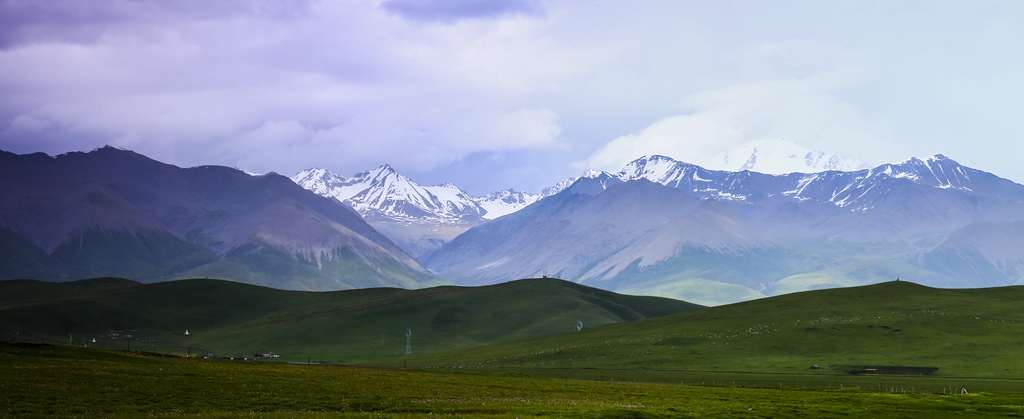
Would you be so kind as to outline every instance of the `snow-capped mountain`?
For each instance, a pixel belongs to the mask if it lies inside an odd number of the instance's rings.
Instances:
[[[545,188],[539,194],[517,191],[512,189],[496,191],[481,197],[472,197],[476,202],[487,211],[482,218],[492,220],[516,212],[543,198],[554,195],[564,190],[581,178],[595,178],[603,173],[587,169],[581,176],[572,177]]]
[[[791,235],[833,235],[847,239],[891,241],[922,233],[952,230],[980,220],[1002,222],[1012,221],[1024,200],[1024,187],[986,172],[966,167],[942,155],[925,158],[913,158],[903,162],[855,171],[828,171],[816,173],[793,173],[777,175],[746,171],[739,172],[711,170],[662,156],[641,157],[629,163],[619,173],[609,174],[624,181],[644,179],[681,189],[695,197],[720,201],[752,223],[760,224],[770,232]],[[961,193],[936,196],[939,190],[957,191]],[[934,206],[935,199],[944,202],[939,206]],[[1008,201],[995,206],[993,201]]]
[[[485,211],[484,218],[490,220],[516,212],[544,197],[539,194],[534,194],[520,191],[516,191],[510,188],[506,190],[500,190],[481,197],[477,197],[473,198],[477,204],[481,206]]]
[[[372,225],[412,255],[417,256],[440,246],[464,231],[479,224],[516,212],[545,197],[557,194],[581,178],[599,176],[599,172],[588,170],[579,177],[574,177],[545,188],[540,194],[517,191],[513,189],[501,190],[482,196],[471,196],[451,183],[432,186],[423,186],[396,171],[388,165],[347,177],[319,168],[303,170],[291,177],[295,183],[319,195],[334,198],[350,206],[359,213]]]
[[[643,179],[682,189],[706,199],[735,200],[746,201],[763,197],[782,195],[801,202],[810,200],[831,203],[839,207],[848,207],[852,210],[864,210],[865,207],[854,205],[869,198],[869,190],[875,189],[881,183],[896,179],[902,179],[915,184],[943,189],[959,189],[998,196],[1016,192],[1017,184],[982,171],[966,167],[942,155],[937,155],[923,159],[915,158],[896,164],[885,164],[874,168],[855,171],[828,171],[816,173],[795,173],[776,175],[750,171],[742,172],[711,170],[664,156],[655,155],[641,157],[629,163],[620,171],[611,175],[624,181]]]
[[[824,287],[857,285],[892,279],[903,274],[929,286],[952,287],[1005,285],[1024,280],[1024,254],[1019,249],[1024,240],[1024,186],[963,165],[941,155],[859,170],[777,174],[712,170],[663,156],[640,157],[617,172],[588,172],[569,186],[519,212],[469,230],[420,260],[432,271],[462,284],[488,283],[547,272],[576,281],[587,281],[615,291],[667,296],[711,303]],[[687,199],[708,204],[695,218],[674,219],[688,212]],[[656,188],[635,186],[649,181],[678,191],[679,198]],[[717,296],[710,300],[682,284],[695,284]]]
[[[375,169],[357,174],[351,177],[340,176],[324,169],[310,169],[299,172],[291,178],[297,184],[322,196],[332,197],[349,205],[369,221],[382,220],[409,222],[449,224],[477,223],[487,211],[465,192],[453,184],[449,183],[433,186],[422,186],[396,171],[387,164]]]
[[[467,223],[476,224],[483,220],[491,220],[520,210],[540,199],[560,192],[581,178],[599,176],[599,172],[588,170],[578,177],[573,177],[545,188],[538,194],[509,189],[496,191],[483,196],[471,196],[451,183],[433,186],[422,186],[387,165],[383,165],[375,169],[346,177],[318,168],[304,170],[291,177],[295,183],[322,196],[332,197],[349,205],[369,220],[387,219],[393,221],[458,225]]]
[[[540,199],[543,195],[521,192],[510,189],[499,191],[480,197],[474,197],[450,183],[432,186],[423,186],[396,171],[387,164],[349,177],[338,175],[324,169],[310,169],[299,172],[291,178],[297,184],[322,196],[331,197],[348,205],[359,213],[372,225],[412,255],[418,256],[443,244],[467,229],[492,219],[515,212]]]
[[[855,171],[869,168],[868,164],[860,160],[835,153],[829,153],[807,149],[791,141],[783,139],[761,139],[747,142],[739,145],[725,152],[713,156],[708,167],[721,170],[732,171],[751,171],[772,174],[799,173],[811,173],[827,171]]]
[[[319,169],[304,171],[293,178],[297,183],[322,195],[336,197],[360,212],[371,225],[435,272],[476,283],[507,279],[525,272],[472,268],[477,261],[481,267],[504,259],[481,255],[479,261],[469,254],[452,256],[467,249],[445,245],[450,241],[490,221],[513,214],[563,192],[595,196],[615,185],[642,179],[679,190],[700,201],[713,202],[739,217],[757,232],[774,240],[822,240],[861,243],[938,243],[947,234],[977,222],[1006,223],[1024,218],[1024,186],[982,171],[966,167],[942,155],[851,171],[832,170],[807,173],[766,174],[748,170],[740,171],[713,170],[658,155],[638,158],[616,172],[589,171],[544,189],[539,195],[506,189],[480,197],[472,197],[451,184],[423,187],[385,166],[347,178]],[[802,289],[792,281],[768,289],[774,281],[766,276],[751,286],[756,290]],[[644,248],[644,252],[673,252],[662,247],[683,239],[666,236]],[[945,277],[932,284],[939,286],[963,286],[961,279]],[[521,235],[518,244],[528,248],[540,246]],[[801,272],[800,262],[790,271],[780,267],[773,272]],[[546,266],[545,271],[558,272],[557,266]],[[558,252],[567,257],[570,246]],[[618,267],[630,261],[615,259]],[[838,263],[825,257],[824,265]],[[501,242],[483,238],[479,243]],[[511,250],[505,256],[524,253]]]
[[[970,220],[976,219],[971,208],[960,206],[945,207],[943,211],[912,211],[911,206],[926,204],[914,200],[940,189],[960,190],[970,195],[995,199],[1021,199],[1019,185],[979,170],[969,168],[941,155],[853,171],[830,170],[813,173],[766,174],[748,170],[738,171],[711,170],[664,156],[639,157],[616,173],[589,171],[544,189],[540,194],[509,190],[498,191],[481,197],[473,197],[451,184],[423,187],[386,165],[348,178],[320,169],[312,169],[301,172],[292,177],[296,183],[320,195],[333,197],[353,207],[369,221],[389,221],[426,224],[445,224],[467,228],[517,211],[543,198],[559,193],[582,178],[606,178],[621,182],[643,179],[680,189],[699,199],[710,199],[730,204],[733,210],[755,223],[778,223],[768,228],[794,233],[811,228],[814,232],[825,234],[829,231],[850,238],[855,234],[866,240],[870,230],[859,229],[847,231],[848,225],[832,222],[827,225],[793,227],[778,217],[793,218],[778,211],[788,211],[784,204],[800,204],[801,211],[814,213],[818,220],[832,219],[843,214],[856,212],[877,217],[892,217],[901,211],[911,211],[927,218],[914,223],[900,223],[894,231],[876,231],[870,234],[886,234],[896,238],[932,229],[935,222],[961,227]],[[993,221],[1010,221],[1011,216],[993,216]]]

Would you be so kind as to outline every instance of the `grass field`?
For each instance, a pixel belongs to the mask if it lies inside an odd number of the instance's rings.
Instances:
[[[1019,392],[1005,391],[960,393],[955,395],[908,393],[851,388],[822,388],[791,386],[780,388],[757,388],[690,383],[657,384],[653,383],[542,378],[506,372],[485,373],[359,368],[330,365],[310,365],[140,356],[99,349],[54,345],[0,343],[0,417],[93,417],[116,418],[157,417],[210,418],[246,417],[259,418],[314,418],[359,417],[419,418],[446,415],[466,417],[516,418],[531,417],[596,418],[746,417],[750,418],[871,417],[937,418],[948,417],[1010,417],[1024,415],[1024,397]]]
[[[760,418],[845,417],[1024,417],[1024,313],[1019,310],[1024,287],[958,290],[933,289],[906,282],[889,282],[870,286],[799,293],[621,323],[612,322],[578,332],[545,336],[512,335],[525,340],[410,356],[367,358],[356,362],[317,364],[201,359],[126,353],[107,349],[28,343],[0,343],[0,417],[194,417],[198,418],[429,417],[437,415],[504,418],[538,417],[603,418],[743,417]],[[365,294],[323,293],[310,300],[306,293],[275,293],[256,287],[212,281],[180,282],[189,292],[168,292],[166,288],[108,280],[74,285],[57,284],[42,294],[35,283],[7,284],[0,310],[7,318],[66,324],[74,313],[92,312],[92,318],[124,319],[124,307],[148,304],[145,320],[160,328],[181,321],[231,324],[230,331],[253,329],[252,337],[292,325],[300,331],[367,321],[352,314],[374,307],[401,308],[439,331],[484,330],[441,315],[450,307],[484,307],[525,296],[535,300],[499,312],[506,324],[520,324],[524,310],[547,306],[546,317],[563,310],[567,291],[581,307],[603,307],[599,312],[646,317],[668,308],[636,303],[666,301],[608,295],[559,281],[535,281],[465,290],[451,287],[420,291],[364,290]],[[219,287],[230,288],[237,298],[204,306],[226,294]]]
[[[610,325],[581,332],[464,350],[414,356],[400,361],[412,367],[490,370],[519,369],[551,369],[548,375],[579,376],[579,370],[669,371],[688,374],[691,381],[701,372],[836,375],[846,377],[849,371],[881,366],[938,367],[933,378],[965,377],[1014,380],[1024,378],[1024,311],[1019,309],[1024,298],[1024,286],[983,289],[933,289],[903,281],[850,288],[804,292],[710,308],[624,324]],[[396,367],[397,360],[380,359],[367,364]]]
[[[272,352],[287,361],[312,360],[333,362],[405,355],[406,330],[411,328],[414,354],[463,348],[571,332],[580,320],[586,328],[612,323],[637,320],[698,308],[699,306],[671,299],[621,295],[554,279],[525,280],[485,287],[439,287],[417,290],[382,288],[329,292],[282,291],[238,283],[213,280],[189,280],[146,284],[120,279],[108,278],[62,283],[31,281],[0,281],[0,334],[5,340],[18,330],[22,340],[31,341],[40,336],[57,341],[66,341],[69,333],[79,342],[92,342],[99,347],[179,353],[211,351],[220,357]],[[114,331],[121,336],[117,340],[105,337]]]

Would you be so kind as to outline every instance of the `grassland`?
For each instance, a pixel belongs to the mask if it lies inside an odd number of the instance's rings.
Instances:
[[[875,366],[939,367],[933,379],[971,378],[1014,381],[1024,377],[1024,312],[1019,309],[1024,297],[1024,286],[983,289],[933,289],[903,281],[850,288],[805,292],[710,308],[625,324],[605,326],[588,331],[464,350],[415,356],[401,361],[411,367],[495,370],[543,371],[543,375],[590,378],[604,371],[647,371],[674,374],[692,381],[710,373],[829,376],[828,382],[843,383],[835,377],[851,378],[854,385],[860,382],[848,372]],[[375,365],[393,366],[395,361],[384,359],[368,362]],[[937,387],[954,385],[950,380]]]
[[[1018,310],[1024,287],[953,290],[933,289],[906,282],[892,282],[861,287],[805,292],[591,328],[582,331],[407,357],[366,358],[355,363],[297,364],[155,356],[106,349],[25,343],[0,343],[0,417],[190,417],[201,418],[428,417],[436,415],[505,418],[537,417],[626,418],[721,417],[1008,417],[1024,415],[1024,312]],[[43,319],[42,307],[52,310],[49,321],[92,310],[97,315],[124,316],[110,301],[143,303],[162,308],[145,315],[155,325],[177,324],[183,307],[191,307],[184,320],[231,323],[230,331],[251,327],[266,335],[268,319],[311,329],[328,325],[359,312],[379,305],[404,307],[426,327],[463,324],[425,306],[452,307],[471,302],[488,306],[529,289],[528,297],[539,300],[499,314],[512,325],[528,316],[521,311],[553,304],[545,316],[562,310],[566,289],[606,311],[625,313],[628,297],[614,304],[594,290],[558,281],[536,281],[474,289],[443,288],[432,291],[366,290],[358,300],[363,305],[335,300],[346,293],[313,294],[325,301],[307,300],[304,293],[264,294],[268,289],[206,280],[176,285],[191,287],[188,293],[121,281],[106,280],[67,286],[61,283],[43,294],[29,281],[6,288],[0,313],[34,313]],[[239,296],[221,303],[217,311],[198,310],[208,299],[223,298],[223,285]],[[637,303],[665,301],[634,299],[634,316],[652,315],[662,308]],[[311,315],[319,305],[350,310],[334,316]],[[246,320],[250,312],[267,312],[269,317]],[[933,367],[926,376],[909,367]]]
[[[511,418],[535,417],[602,418],[744,417],[755,418],[840,417],[1003,417],[1023,415],[1024,397],[1018,392],[975,392],[953,395],[908,393],[851,388],[756,388],[690,383],[657,384],[636,382],[571,380],[534,377],[511,373],[476,373],[441,371],[358,368],[330,365],[305,365],[142,356],[100,349],[53,345],[0,343],[0,417],[93,417],[116,418],[153,417],[186,418],[321,418],[354,417],[419,418],[446,415],[466,417]]]
[[[271,352],[282,356],[281,360],[334,362],[404,355],[407,329],[411,329],[414,354],[450,350],[570,332],[580,320],[586,328],[611,323],[637,320],[693,309],[700,306],[663,298],[625,296],[553,279],[526,280],[486,287],[440,287],[418,290],[383,288],[329,292],[284,291],[231,282],[211,280],[190,280],[145,284],[121,279],[108,278],[64,283],[29,281],[0,281],[0,334],[5,340],[19,330],[23,342],[41,337],[65,342],[69,333],[79,342],[88,342],[97,347],[177,353],[201,353],[208,351],[222,357]],[[122,335],[116,340],[105,337],[114,332]]]

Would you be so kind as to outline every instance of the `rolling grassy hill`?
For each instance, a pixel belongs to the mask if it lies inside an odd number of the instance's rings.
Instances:
[[[62,283],[50,283],[30,280],[0,281],[0,331],[5,339],[20,329],[23,342],[42,337],[66,341],[69,333],[78,341],[96,339],[95,347],[172,352],[208,350],[221,357],[270,352],[282,355],[282,360],[336,361],[405,355],[406,329],[411,329],[413,353],[425,353],[527,339],[572,332],[579,320],[587,327],[648,318],[699,308],[693,304],[665,298],[626,296],[554,279],[531,279],[484,287],[440,287],[418,290],[381,288],[327,292],[283,291],[234,282],[198,279],[146,284],[115,278],[104,278]],[[113,331],[123,335],[118,339],[102,338]],[[134,336],[129,342],[124,339],[125,333]]]
[[[669,370],[680,371],[841,374],[876,366],[904,366],[939,367],[936,377],[1024,378],[1024,311],[1020,310],[1024,286],[981,289],[934,289],[903,281],[851,288],[810,291],[703,309],[626,324],[609,325],[577,333],[450,352],[414,356],[407,359],[409,367],[453,367],[490,369],[507,368]],[[378,360],[378,366],[395,361]],[[821,370],[810,370],[810,365],[819,365]]]

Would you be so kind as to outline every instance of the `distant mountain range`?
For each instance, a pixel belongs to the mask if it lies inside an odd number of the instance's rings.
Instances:
[[[447,283],[429,272],[390,240],[372,228],[359,215],[337,201],[317,196],[279,175],[252,176],[228,167],[204,166],[186,169],[164,164],[127,150],[105,147],[87,153],[75,152],[52,157],[41,153],[21,155],[0,151],[0,279],[29,278],[48,280],[68,280],[104,276],[119,276],[149,282],[180,278],[215,277],[287,289],[326,290],[388,286],[416,288]]]
[[[420,259],[429,269],[460,284],[481,284],[548,274],[620,292],[670,296],[709,305],[802,290],[873,283],[902,277],[933,286],[952,287],[994,286],[1021,283],[1024,271],[1024,186],[940,156],[849,172],[794,173],[779,175],[709,170],[659,155],[637,159],[620,171],[581,178],[565,190],[520,211],[474,228]]]
[[[289,179],[275,174],[255,175],[218,165],[179,169],[128,151],[107,147],[90,152],[59,155],[0,153],[0,279],[27,278],[62,280],[102,276],[120,276],[148,282],[191,277],[223,278],[286,289],[324,290],[386,286],[413,288],[449,283],[480,285],[531,277],[553,276],[621,293],[664,296],[712,305],[812,289],[866,284],[902,278],[937,287],[981,287],[1024,283],[1024,186],[939,155],[866,169],[777,173],[713,170],[661,156],[641,157],[615,172],[588,171],[534,194],[509,190],[473,197],[454,185],[422,186],[387,165],[346,178],[321,169],[305,170]],[[799,159],[807,167],[851,167],[855,160],[753,144],[749,157],[776,169]]]
[[[1014,284],[1024,280],[1024,186],[983,171],[966,167],[942,155],[868,168],[865,163],[833,153],[813,152],[788,141],[754,141],[719,155],[721,166],[738,165],[739,170],[712,170],[663,156],[641,157],[615,173],[589,171],[545,189],[540,195],[508,190],[474,198],[451,184],[423,187],[386,166],[347,178],[318,169],[300,172],[292,180],[322,195],[336,197],[361,213],[369,222],[437,274],[460,284],[479,285],[547,274],[621,292],[667,296],[705,304],[717,304],[800,290],[864,284],[904,277],[932,286],[969,287]]]
[[[466,230],[490,220],[518,211],[546,196],[553,195],[568,186],[575,178],[547,188],[538,195],[510,189],[497,191],[484,196],[472,196],[450,183],[433,186],[423,186],[396,171],[387,164],[375,169],[347,177],[317,168],[301,171],[290,178],[297,184],[322,196],[334,198],[348,205],[361,214],[367,222],[383,232],[414,257],[437,248]]]
[[[347,177],[318,168],[304,170],[291,177],[294,182],[322,196],[334,198],[352,207],[370,223],[415,257],[436,249],[468,229],[483,223],[520,210],[541,199],[560,192],[579,179],[597,177],[601,173],[588,169],[580,176],[567,179],[545,188],[538,194],[509,189],[493,192],[484,196],[472,196],[450,183],[433,186],[423,186],[396,171],[386,164],[378,168]],[[865,162],[838,154],[810,150],[788,140],[757,140],[745,143],[713,157],[712,163],[717,167],[736,172],[749,171],[768,173],[808,173],[839,170],[857,170],[869,168]],[[623,180],[637,178],[626,174],[628,167],[621,173],[614,175]]]

